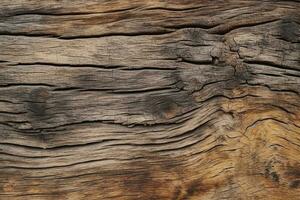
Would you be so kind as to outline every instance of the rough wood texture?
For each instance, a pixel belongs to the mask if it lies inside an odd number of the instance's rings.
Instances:
[[[230,199],[295,200],[300,198],[300,3],[296,1],[257,1],[229,0],[219,1],[193,0],[85,0],[0,0],[0,200],[66,200],[86,199],[91,200],[107,199],[134,200],[211,200]]]

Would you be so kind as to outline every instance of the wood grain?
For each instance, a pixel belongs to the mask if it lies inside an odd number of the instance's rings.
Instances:
[[[1,0],[0,5],[0,200],[98,199],[151,200],[189,200],[252,199],[293,200],[300,199],[300,13],[300,1],[282,1],[228,0],[220,1],[190,0],[113,0],[109,1],[101,0],[49,0],[45,1],[25,0]]]

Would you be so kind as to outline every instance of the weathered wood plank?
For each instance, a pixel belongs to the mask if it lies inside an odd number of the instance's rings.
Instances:
[[[181,1],[140,1],[114,0],[62,1],[2,0],[0,4],[0,200],[47,199],[178,199],[186,200],[215,199],[299,199],[300,187],[300,18],[300,3],[296,1],[250,1],[236,0],[214,1],[195,0]]]

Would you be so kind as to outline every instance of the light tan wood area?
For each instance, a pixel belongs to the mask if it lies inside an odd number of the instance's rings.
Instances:
[[[230,0],[218,1],[196,0],[41,0],[0,0],[0,200],[7,200],[219,200],[300,200],[300,1],[254,1]]]

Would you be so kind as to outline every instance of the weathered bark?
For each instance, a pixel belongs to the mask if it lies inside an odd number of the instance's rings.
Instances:
[[[66,0],[62,1],[0,0],[0,199],[7,200],[32,199],[129,199],[155,200],[166,199],[181,200],[236,199],[299,199],[300,186],[300,3],[296,1],[251,1],[233,0],[229,1],[179,0],[174,1],[148,0]]]

